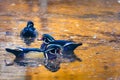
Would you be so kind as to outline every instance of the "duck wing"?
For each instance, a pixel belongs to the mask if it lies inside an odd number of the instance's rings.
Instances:
[[[63,46],[68,43],[73,42],[73,41],[61,40],[56,40],[49,43],[50,44],[57,44]]]
[[[67,50],[74,51],[77,47],[82,45],[82,43],[78,43],[70,42],[68,43],[67,43],[63,46],[64,48],[64,50],[69,51]]]

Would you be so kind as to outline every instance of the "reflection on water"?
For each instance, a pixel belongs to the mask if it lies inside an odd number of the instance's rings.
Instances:
[[[0,57],[1,55],[0,64],[0,78],[1,76],[3,80],[7,77],[6,76],[10,79],[18,79],[23,80],[25,76],[26,73],[28,79],[29,80],[40,80],[38,79],[47,80],[49,77],[49,80],[57,79],[58,80],[112,80],[119,80],[120,78],[120,74],[119,70],[120,66],[120,45],[120,27],[119,29],[120,21],[120,4],[118,0],[81,0],[48,0],[48,8],[45,16],[46,20],[45,21],[40,18],[40,6],[38,0],[31,1],[25,0],[10,0],[12,1],[6,0],[7,1],[0,0],[0,48],[1,52]],[[57,72],[53,73],[47,70],[46,70],[44,66],[42,66],[35,68],[27,68],[27,73],[24,72],[25,68],[17,66],[7,67],[4,66],[4,55],[2,55],[7,53],[4,50],[4,48],[9,47],[9,48],[22,47],[33,47],[37,48],[40,46],[41,42],[37,42],[35,39],[35,42],[30,45],[32,46],[26,46],[22,41],[19,36],[20,31],[26,26],[26,22],[30,20],[32,20],[35,24],[36,28],[39,32],[39,37],[41,37],[41,34],[45,33],[49,33],[57,39],[60,39],[73,40],[77,42],[83,42],[83,47],[78,47],[76,51],[75,49],[75,54],[83,60],[82,62],[64,63],[61,64],[61,69]],[[42,24],[46,25],[47,23],[47,27],[42,27]],[[5,73],[10,73],[9,76]],[[20,68],[22,71],[21,73],[19,70]],[[5,71],[7,70],[8,72]]]

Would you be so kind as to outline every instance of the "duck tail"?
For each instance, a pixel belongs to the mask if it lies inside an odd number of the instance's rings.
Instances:
[[[11,53],[17,57],[18,55],[19,54],[23,51],[16,49],[5,48],[7,49],[5,49],[6,51]]]
[[[78,42],[74,48],[75,49],[79,46],[83,45],[82,44],[81,41],[79,44]],[[75,55],[76,60],[80,62],[82,62],[82,59],[81,59]]]
[[[69,43],[64,46],[65,48],[65,49],[69,50],[73,50],[72,51],[76,49],[77,47],[82,45],[82,43]]]
[[[81,42],[77,44],[77,46],[81,46],[83,44]]]
[[[82,62],[82,59],[81,59],[77,57],[76,56],[76,60],[80,62]]]
[[[82,42],[77,43],[80,45],[82,45]]]
[[[73,55],[75,60],[77,61],[82,62],[82,59],[77,56],[75,54]]]
[[[77,48],[77,47],[82,45],[82,43],[78,43],[73,45],[73,50]]]
[[[70,56],[72,56],[73,57],[69,57],[70,61],[70,62],[79,61],[77,62],[82,62],[82,59],[77,56],[74,54]]]

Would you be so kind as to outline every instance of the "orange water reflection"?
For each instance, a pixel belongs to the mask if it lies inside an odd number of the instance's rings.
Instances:
[[[28,68],[26,73],[27,77],[28,80],[41,80],[39,79],[46,80],[98,80],[119,80],[120,78],[120,71],[119,73],[120,65],[120,34],[120,26],[119,28],[120,22],[120,4],[116,1],[118,0],[105,0],[107,1],[101,0],[82,0],[84,1],[76,0],[59,0],[53,1],[55,0],[49,0],[48,9],[48,11],[45,16],[46,19],[45,22],[46,27],[42,27],[43,22],[41,18],[40,19],[41,15],[39,14],[40,10],[39,4],[37,0],[33,1],[21,1],[15,2],[17,1],[13,0],[13,2],[9,2],[11,1],[6,2],[9,5],[4,7],[4,9],[0,8],[1,12],[0,27],[3,31],[9,31],[15,33],[14,38],[18,39],[16,40],[12,39],[11,37],[9,41],[5,41],[8,42],[13,41],[15,46],[20,45],[24,47],[28,47],[22,41],[19,37],[19,33],[22,28],[26,25],[26,21],[30,20],[34,21],[35,25],[35,26],[39,32],[39,37],[41,37],[41,34],[45,33],[49,33],[57,39],[61,39],[72,40],[78,42],[83,42],[83,46],[79,47],[75,50],[76,55],[82,59],[83,60],[82,62],[64,63],[61,64],[61,69],[57,72],[53,73],[49,71],[43,66],[41,66],[37,68]],[[30,47],[39,47],[41,43],[41,42],[34,41],[36,42],[32,43]],[[1,4],[5,2],[0,3],[2,7],[5,5]],[[9,14],[9,16],[7,15],[3,15],[4,13]],[[6,36],[5,39],[7,38],[8,39]]]
[[[119,45],[118,41],[119,43],[120,36],[117,36],[120,34],[119,21],[118,17],[119,13],[119,7],[120,7],[118,3],[112,0],[107,2],[97,1],[90,2],[86,0],[82,2],[78,1],[80,3],[75,2],[67,3],[68,2],[61,3],[57,3],[55,4],[54,2],[50,4],[48,10],[50,14],[48,14],[48,28],[48,32],[52,32],[51,34],[57,39],[67,39],[73,40],[77,42],[83,42],[83,46],[78,48],[75,52],[79,57],[83,59],[83,62],[81,62],[65,63],[61,64],[61,69],[57,72],[53,73],[46,70],[43,66],[36,69],[31,73],[29,73],[30,68],[28,71],[28,75],[32,75],[32,80],[42,79],[45,80],[49,79],[50,80],[99,80],[115,80],[113,79],[119,80],[119,74],[120,76],[119,70],[120,62],[119,64],[120,58],[119,60],[120,53],[119,49],[120,49]]]

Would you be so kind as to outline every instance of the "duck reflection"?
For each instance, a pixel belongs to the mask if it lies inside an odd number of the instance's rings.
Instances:
[[[34,26],[34,23],[32,21],[28,21],[27,24],[27,26],[20,32],[20,36],[22,40],[23,38],[25,44],[26,43],[28,45],[30,45],[33,41],[34,43],[35,38],[38,36],[38,32],[36,30]]]
[[[53,72],[55,72],[59,70],[60,69],[60,65],[61,61],[60,58],[62,55],[62,47],[59,45],[51,44],[46,48],[45,53],[44,55],[46,59],[44,63],[44,66],[49,70]]]

